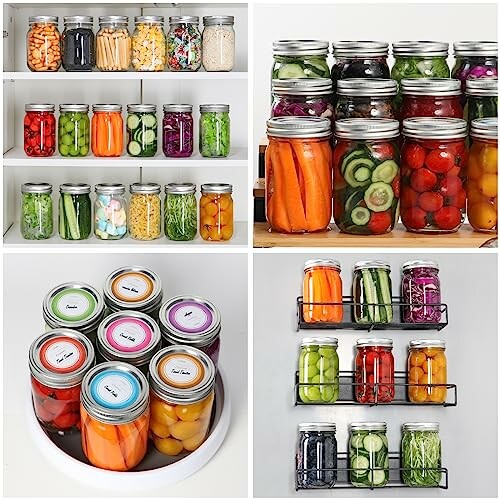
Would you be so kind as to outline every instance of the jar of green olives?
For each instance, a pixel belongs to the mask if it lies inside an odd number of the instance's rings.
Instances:
[[[60,114],[58,128],[58,136],[59,152],[61,156],[82,157],[87,156],[89,152],[90,136],[90,123],[88,113],[90,107],[86,104],[61,104],[59,107]]]

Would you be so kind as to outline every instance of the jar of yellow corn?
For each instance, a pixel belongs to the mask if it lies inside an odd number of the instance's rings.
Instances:
[[[135,30],[132,39],[132,66],[137,71],[163,71],[166,63],[166,41],[163,28],[164,24],[164,16],[135,16]]]

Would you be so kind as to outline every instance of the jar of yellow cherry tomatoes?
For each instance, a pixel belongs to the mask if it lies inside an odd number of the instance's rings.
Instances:
[[[152,358],[149,368],[149,375],[151,407],[150,434],[158,451],[170,456],[175,456],[183,452],[189,453],[200,447],[207,437],[214,398],[214,391],[216,370],[214,364],[208,355],[198,349],[188,346],[172,345],[161,350]]]
[[[469,222],[475,231],[497,233],[497,199],[498,177],[498,140],[497,136],[498,124],[498,118],[483,118],[472,120],[470,134],[472,143],[469,153],[467,172],[468,177],[467,190],[467,214]]]
[[[201,185],[200,214],[200,233],[202,238],[207,241],[226,241],[232,238],[233,232],[233,200],[231,195],[232,191],[232,184],[210,183]]]

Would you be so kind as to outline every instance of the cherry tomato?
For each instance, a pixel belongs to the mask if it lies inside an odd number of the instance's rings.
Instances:
[[[391,225],[392,221],[392,216],[390,210],[383,212],[372,212],[368,226],[372,234],[382,234],[386,232]]]
[[[365,360],[366,366],[369,367],[373,367],[374,364],[377,359],[378,361],[378,353],[377,353],[374,351],[369,351],[366,355]]]
[[[422,229],[427,225],[426,218],[426,212],[418,207],[412,207],[402,212],[402,221],[406,228],[414,230]]]
[[[372,154],[378,159],[382,161],[388,159],[394,158],[394,148],[391,143],[380,143],[371,145]]]
[[[462,182],[460,178],[455,176],[451,177],[449,176],[442,179],[440,183],[439,191],[443,196],[448,197],[456,195],[462,187]]]
[[[418,202],[419,206],[424,210],[428,212],[434,212],[438,210],[443,206],[444,201],[442,195],[436,192],[425,192],[420,194]]]
[[[457,228],[461,221],[461,213],[459,209],[453,206],[446,206],[434,213],[434,220],[437,226],[441,229],[447,230],[451,230]]]
[[[455,164],[455,159],[453,154],[447,151],[436,149],[429,152],[425,160],[425,165],[432,171],[436,173],[441,174],[448,172]]]
[[[417,144],[411,143],[406,145],[403,149],[402,160],[402,164],[412,169],[418,169],[424,166],[425,156],[426,158],[426,152],[424,148]]]
[[[398,198],[400,197],[400,176],[396,176],[393,181],[392,180],[391,186],[393,190],[394,194],[395,197]]]
[[[432,190],[437,182],[437,178],[436,174],[425,168],[421,168],[414,171],[411,176],[411,187],[416,191],[420,193]]]
[[[460,209],[464,209],[466,204],[466,191],[462,188],[461,188],[456,195],[448,198],[448,205],[451,205]]]
[[[404,186],[404,187],[401,193],[401,205],[403,208],[407,208],[412,207],[417,205],[418,201],[419,193],[418,193],[409,186]]]
[[[71,412],[63,413],[54,419],[52,422],[54,426],[62,430],[67,429],[77,424],[80,419],[79,414]]]
[[[57,399],[68,401],[79,401],[80,399],[81,388],[80,385],[74,387],[66,389],[57,389],[55,392]]]

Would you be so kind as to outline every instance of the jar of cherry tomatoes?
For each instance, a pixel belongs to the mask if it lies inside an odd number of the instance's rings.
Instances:
[[[413,117],[440,117],[463,118],[463,109],[460,101],[461,95],[461,85],[459,80],[444,78],[406,78],[401,80],[401,84],[402,104],[400,110],[400,120]]]
[[[55,105],[51,104],[25,104],[24,133],[24,150],[26,155],[34,157],[48,157],[53,155],[55,151],[56,141],[56,122],[54,114],[55,109]]]
[[[392,352],[393,345],[393,341],[389,339],[358,339],[356,344],[357,350],[355,361],[355,394],[356,400],[360,403],[376,404],[381,403],[390,403],[394,398],[395,391],[394,386],[394,360]]]
[[[200,213],[200,234],[204,241],[226,241],[230,240],[233,234],[233,209],[232,188],[231,184],[208,183],[201,186]]]
[[[95,358],[93,346],[86,336],[76,331],[69,329],[61,328],[52,330],[38,337],[31,345],[29,352],[29,362],[34,410],[39,421],[44,429],[62,434],[80,427],[80,415],[79,411],[81,383],[85,374],[90,370],[95,363]]]
[[[403,124],[403,136],[401,174],[401,215],[402,221],[408,231],[419,233],[455,233],[463,223],[465,211],[465,168],[467,164],[467,151],[465,143],[467,132],[467,125],[464,120],[455,118],[429,118],[420,117],[404,119]]]

